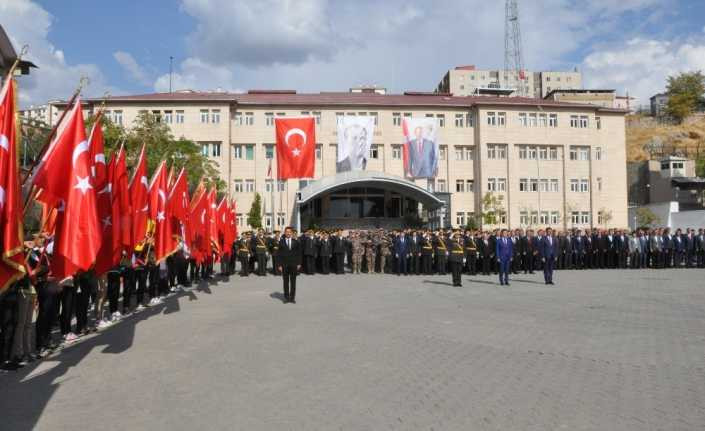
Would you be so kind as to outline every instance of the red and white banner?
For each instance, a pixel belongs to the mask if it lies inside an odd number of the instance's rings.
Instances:
[[[311,178],[314,176],[316,139],[315,132],[315,121],[313,117],[308,118],[275,118],[277,157],[277,179],[302,178]]]

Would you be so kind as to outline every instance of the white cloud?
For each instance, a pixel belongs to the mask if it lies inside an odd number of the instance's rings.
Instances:
[[[586,88],[615,88],[622,94],[628,91],[632,95],[637,97],[640,104],[647,104],[650,96],[664,89],[667,77],[682,72],[697,70],[705,70],[705,44],[693,41],[681,43],[660,40],[640,39],[636,38],[628,41],[623,45],[607,50],[601,49],[587,56],[583,63],[583,69]]]
[[[145,70],[140,66],[131,54],[123,51],[116,51],[113,55],[114,58],[127,73],[135,80],[139,83],[145,85],[150,85],[152,81]]]
[[[53,20],[51,15],[40,6],[28,0],[0,1],[0,14],[3,18],[3,25],[17,51],[25,44],[29,45],[29,51],[25,58],[36,64],[39,69],[32,69],[29,76],[25,76],[19,79],[19,91],[20,105],[39,104],[44,103],[50,99],[69,97],[78,85],[79,79],[83,76],[89,78],[90,82],[83,92],[92,95],[100,95],[107,90],[116,93],[117,91],[109,86],[99,68],[94,64],[71,64],[66,61],[64,51],[54,46],[48,39],[48,34]]]
[[[203,90],[217,90],[235,92],[243,92],[237,87],[235,77],[232,68],[208,64],[197,58],[188,58],[179,65],[179,71],[173,74],[172,81],[172,90],[194,89]],[[169,74],[163,74],[157,78],[154,84],[155,91],[160,92],[165,92],[169,91]]]

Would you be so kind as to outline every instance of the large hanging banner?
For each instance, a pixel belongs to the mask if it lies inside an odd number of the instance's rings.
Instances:
[[[371,147],[374,131],[374,117],[368,116],[340,116],[337,121],[338,139],[337,172],[341,172],[353,170],[362,170],[366,169],[367,160]]]
[[[402,126],[404,136],[403,155],[405,175],[410,178],[432,178],[436,176],[438,171],[439,149],[437,138],[437,129],[438,127],[436,118],[404,118]]]

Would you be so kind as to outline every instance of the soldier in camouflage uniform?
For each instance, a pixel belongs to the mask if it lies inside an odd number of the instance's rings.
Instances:
[[[365,256],[367,264],[368,274],[372,274],[376,273],[376,262],[377,248],[379,244],[379,238],[377,234],[373,231],[369,231],[365,243]]]
[[[389,234],[382,232],[381,233],[379,244],[381,260],[380,265],[380,271],[384,273],[390,273],[392,268],[391,261],[392,251],[391,253],[392,242]]]
[[[361,269],[362,257],[364,253],[364,248],[360,232],[352,231],[350,233],[350,237],[352,252],[352,273],[359,274]]]

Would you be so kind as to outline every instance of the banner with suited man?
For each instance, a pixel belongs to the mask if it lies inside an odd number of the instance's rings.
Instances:
[[[439,147],[437,139],[437,132],[438,124],[436,118],[404,118],[402,125],[404,136],[403,154],[405,175],[410,178],[432,178],[436,176],[438,169],[439,151]]]

